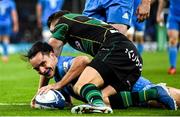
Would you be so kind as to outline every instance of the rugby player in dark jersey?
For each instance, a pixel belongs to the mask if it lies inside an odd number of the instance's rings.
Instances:
[[[70,45],[75,49],[90,55],[94,58],[93,59],[84,70],[76,83],[73,88],[74,92],[86,100],[90,105],[82,105],[76,106],[72,108],[72,112],[75,113],[88,112],[93,109],[93,112],[113,113],[112,109],[105,105],[103,101],[101,92],[98,88],[109,85],[113,87],[112,88],[111,95],[114,95],[114,99],[118,96],[118,92],[123,91],[131,91],[135,83],[141,75],[142,67],[142,59],[133,43],[125,36],[119,32],[111,26],[102,21],[77,14],[70,13],[65,11],[60,11],[51,15],[48,20],[48,25],[52,33],[52,38],[49,39],[49,44],[53,47],[56,54],[57,55],[61,53],[61,50],[64,44],[68,43]],[[158,86],[154,86],[152,95],[158,96],[161,102],[166,103],[173,102],[173,99],[168,95],[167,91],[164,86]],[[43,87],[39,90],[39,94],[45,92],[51,89],[60,89],[73,79],[66,79],[66,83],[62,78],[62,80],[54,84]],[[169,100],[167,101],[161,99],[161,95],[162,91],[167,96]]]

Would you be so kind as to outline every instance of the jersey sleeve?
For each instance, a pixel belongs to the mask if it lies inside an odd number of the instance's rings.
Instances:
[[[11,6],[11,10],[16,10],[16,5],[14,1],[11,1],[10,6]]]
[[[58,57],[58,61],[57,68],[58,66],[58,71],[54,78],[55,78],[55,80],[56,82],[62,79],[66,73],[67,73],[71,66],[73,61],[74,57],[68,56],[60,56]]]
[[[43,1],[42,0],[38,0],[37,3],[38,4],[42,5],[43,3]]]
[[[66,42],[66,40],[65,36],[68,30],[68,25],[64,23],[56,25],[55,29],[52,31],[52,37],[62,41],[65,42]]]

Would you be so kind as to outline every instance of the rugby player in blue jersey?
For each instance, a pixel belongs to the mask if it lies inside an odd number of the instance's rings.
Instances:
[[[133,14],[132,18],[131,25],[130,29],[127,31],[127,35],[130,40],[133,41],[137,42],[135,43],[139,53],[142,54],[144,47],[143,48],[144,38],[145,22],[146,21],[138,22],[138,19],[136,15],[136,10],[138,7],[138,6],[141,2],[141,0],[134,0],[133,10]],[[134,37],[134,40],[133,39]]]
[[[117,29],[123,34],[126,34],[127,30],[130,26],[131,25],[132,13],[133,8],[134,0],[86,0],[85,7],[83,13],[83,15],[85,15],[89,17],[93,17],[99,19],[108,23],[115,27]],[[149,17],[150,7],[151,0],[142,0],[142,1],[137,8],[136,13],[138,21],[140,22],[144,20]]]
[[[8,57],[9,53],[8,50],[8,46],[10,42],[10,34],[11,36],[12,32],[17,33],[19,29],[18,20],[17,12],[16,10],[16,6],[14,0],[1,0],[0,3],[0,40],[2,43],[2,52],[3,50],[2,59],[5,63],[6,62],[8,61]]]
[[[180,5],[180,0],[169,0],[170,4],[168,17],[167,24],[168,33],[169,41],[168,52],[170,67],[168,70],[168,73],[172,75],[175,74],[176,74],[176,70],[177,58],[178,52],[177,45],[180,38],[180,10],[179,3]],[[161,17],[161,14],[163,10],[162,10],[164,6],[163,3],[166,1],[162,0],[159,0],[159,6],[157,14],[157,22],[159,23],[163,22],[163,17]]]
[[[58,11],[62,9],[64,2],[64,0],[38,0],[38,2],[36,6],[37,20],[37,24],[38,28],[42,29],[42,33],[43,39],[44,41],[48,41],[49,37],[50,39],[51,34],[47,25],[47,20],[49,16],[53,13]]]
[[[67,94],[83,101],[87,103],[87,100],[86,100],[82,97],[74,93],[73,87],[75,85],[79,78],[79,76],[85,68],[91,61],[88,57],[84,56],[73,57],[65,56],[60,56],[56,57],[55,53],[53,51],[52,47],[46,43],[42,42],[36,42],[29,51],[27,55],[26,56],[34,69],[40,74],[39,90],[42,86],[43,86],[49,85],[47,87],[53,86],[48,84],[50,78],[54,77],[56,82],[60,82],[58,81],[64,82],[61,84],[62,88],[61,88],[63,95],[65,91],[65,93],[67,98]],[[126,108],[130,106],[137,106],[143,102],[147,102],[149,100],[153,99],[157,99],[162,102],[162,100],[166,99],[166,103],[163,102],[169,109],[173,109],[177,105],[173,105],[172,98],[167,95],[166,91],[162,90],[161,91],[163,92],[156,94],[161,97],[158,97],[153,94],[158,92],[154,92],[155,88],[156,87],[161,85],[155,85],[150,82],[142,77],[140,77],[133,87],[132,92],[124,91],[120,92],[118,96],[111,96],[112,92],[114,91],[112,87],[110,86],[104,87],[106,88],[101,88],[102,92],[103,98],[104,103],[112,108],[120,109],[121,108]],[[110,108],[106,107],[107,108],[99,108],[95,106],[86,105],[82,105],[83,108],[87,109],[87,108],[91,110],[90,112],[96,112],[105,113],[112,112]],[[30,106],[34,107],[35,104],[34,97]],[[72,108],[72,113],[76,113],[76,107]],[[77,113],[84,112],[81,108]]]

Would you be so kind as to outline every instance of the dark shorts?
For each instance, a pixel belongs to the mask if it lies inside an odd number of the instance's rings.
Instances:
[[[100,74],[103,79],[105,84],[113,86],[116,90],[117,91],[131,91],[133,86],[140,76],[141,75],[142,65],[142,59],[139,54],[136,48],[132,42],[128,40],[125,36],[119,33],[114,33],[116,34],[111,34],[111,36],[107,37],[106,41],[104,43],[101,47],[98,52],[89,65],[90,66],[96,69]]]

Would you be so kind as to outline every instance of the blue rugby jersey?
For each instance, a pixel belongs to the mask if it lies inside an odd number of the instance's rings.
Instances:
[[[12,11],[16,9],[16,4],[15,6],[14,0],[4,0],[0,1],[0,25],[11,25],[12,21],[11,19],[11,15]]]
[[[180,0],[169,0],[170,2],[170,13],[175,16],[179,16],[180,18],[180,9],[179,4],[180,6]]]
[[[43,26],[46,26],[47,22],[49,16],[55,12],[56,12],[62,9],[64,2],[64,0],[38,0],[38,5],[39,3],[42,7],[42,17],[41,18]]]

